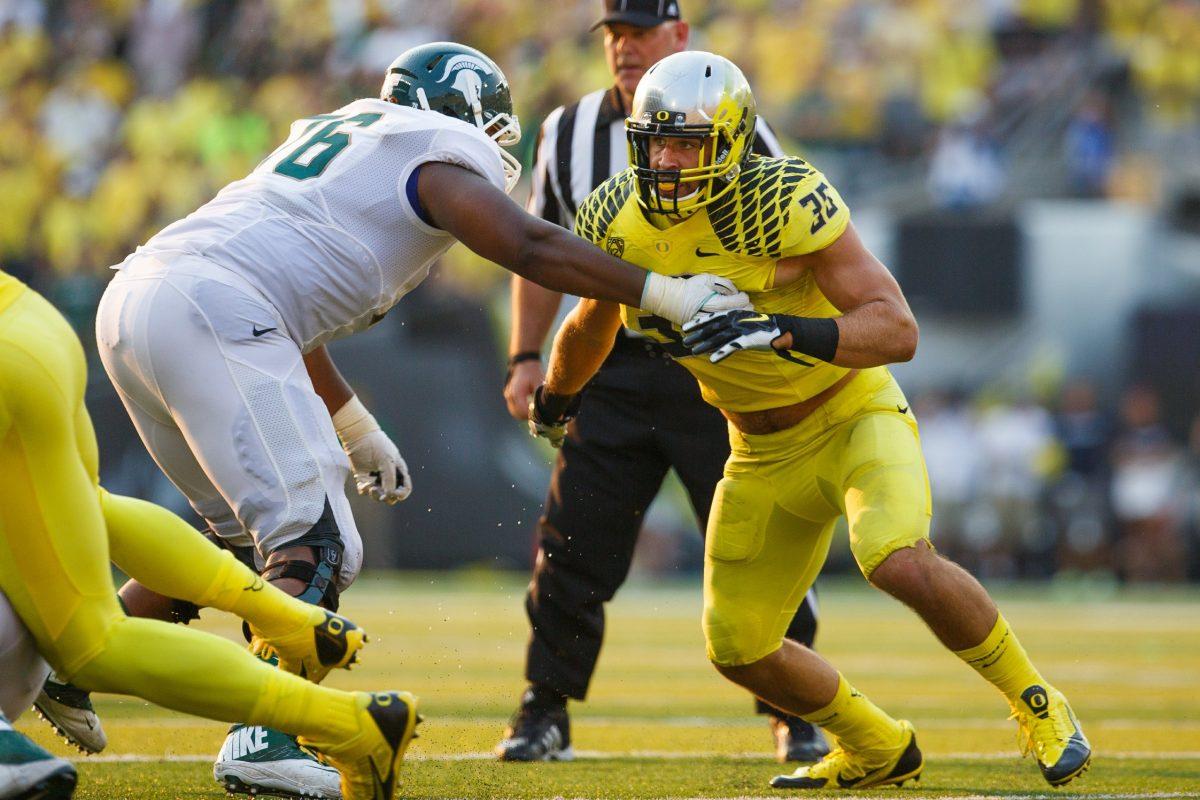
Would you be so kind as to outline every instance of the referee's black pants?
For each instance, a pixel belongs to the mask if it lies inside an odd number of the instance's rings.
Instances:
[[[538,525],[539,552],[525,605],[533,630],[527,653],[526,676],[530,683],[573,699],[584,700],[604,638],[605,604],[627,578],[643,516],[673,466],[688,493],[703,534],[715,488],[730,450],[725,417],[702,400],[694,377],[655,346],[619,334],[614,350],[587,388],[578,419],[572,425],[556,462],[544,511]],[[816,633],[815,609],[806,597],[785,635],[811,647]],[[769,710],[760,701],[759,711]]]

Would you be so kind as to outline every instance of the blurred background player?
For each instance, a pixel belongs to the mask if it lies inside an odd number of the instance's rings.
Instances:
[[[325,343],[371,326],[427,276],[432,263],[457,239],[492,261],[561,290],[648,305],[681,322],[700,308],[742,307],[746,296],[723,290],[710,278],[664,279],[598,252],[569,233],[523,212],[505,195],[519,177],[520,163],[502,149],[521,137],[506,78],[494,61],[473,48],[443,41],[407,50],[389,66],[379,98],[362,98],[334,112],[293,122],[291,136],[244,179],[234,182],[194,213],[157,233],[120,264],[98,307],[96,336],[101,359],[149,452],[223,544],[288,593],[332,610],[362,565],[361,541],[342,488],[352,468],[360,490],[389,502],[405,499],[412,487],[402,458],[340,374],[325,350]],[[213,773],[230,791],[308,793],[336,798],[337,776],[286,737],[267,730],[265,747],[251,752],[236,746],[242,734],[235,726],[219,755]],[[198,611],[134,582],[121,591],[130,613],[187,622]]]
[[[0,608],[6,715],[22,708],[46,669],[27,647],[28,639],[59,675],[85,690],[132,694],[173,709],[214,719],[245,720],[300,735],[341,771],[341,794],[348,800],[387,800],[394,795],[396,773],[417,724],[416,701],[409,693],[349,693],[322,688],[291,673],[300,673],[319,683],[331,669],[349,667],[365,639],[351,621],[287,596],[168,511],[144,501],[112,495],[99,486],[97,444],[83,398],[87,380],[83,349],[67,322],[46,300],[0,270],[0,467],[6,479],[0,489]],[[110,571],[111,561],[148,587],[242,616],[249,624],[258,650],[272,650],[283,669],[274,669],[225,639],[161,622],[127,617],[119,607]],[[0,728],[4,766],[21,765],[17,775],[0,772],[14,792],[54,791],[69,797],[72,776],[35,749],[24,747],[5,721]],[[20,777],[40,773],[31,786],[13,787]]]
[[[694,379],[671,358],[671,351],[650,338],[624,330],[618,332],[611,354],[590,384],[583,407],[587,412],[574,422],[557,457],[545,506],[537,527],[539,550],[525,604],[532,632],[526,655],[527,690],[496,752],[503,761],[570,760],[572,751],[567,699],[584,700],[603,644],[606,604],[627,578],[643,520],[668,471],[673,467],[685,488],[703,532],[714,490],[730,450],[724,417],[702,400]],[[615,84],[550,112],[539,133],[529,212],[571,230],[577,208],[598,184],[629,166],[624,123],[641,76],[659,59],[687,48],[689,31],[677,0],[604,0],[604,15],[592,28],[603,27],[605,58]],[[515,419],[526,420],[532,393],[545,379],[540,352],[560,307],[562,294],[513,276],[509,370],[504,393],[509,412]],[[769,714],[779,760],[814,761],[829,751],[820,731],[798,717],[782,714],[756,699],[757,711]],[[797,611],[786,636],[811,647],[816,633],[816,597],[810,592]],[[753,147],[761,155],[782,156],[778,140],[760,118]],[[608,251],[620,257],[621,247],[614,242]]]
[[[579,209],[575,230],[600,247],[621,236],[627,257],[673,275],[693,270],[700,250],[719,253],[713,267],[748,292],[757,308],[699,316],[678,330],[638,309],[582,300],[557,333],[546,382],[535,396],[534,423],[562,428],[562,410],[594,374],[620,324],[690,349],[681,361],[698,379],[705,398],[727,416],[732,450],[715,497],[706,538],[704,628],[708,658],[727,679],[833,733],[839,745],[819,762],[771,780],[772,787],[804,790],[898,785],[920,776],[924,761],[911,724],[883,713],[817,653],[783,637],[789,620],[824,564],[838,519],[845,515],[854,559],[869,582],[913,608],[942,644],[1002,692],[1016,718],[1022,753],[1033,753],[1045,781],[1058,787],[1088,769],[1092,750],[1064,695],[1042,678],[984,588],[965,570],[935,552],[928,537],[931,512],[928,478],[911,407],[885,365],[912,359],[919,339],[915,320],[895,279],[861,242],[844,201],[821,173],[799,158],[761,158],[751,153],[756,105],[748,83],[733,62],[710,53],[690,52],[672,55],[653,66],[637,89],[628,123],[633,166],[596,189]]]

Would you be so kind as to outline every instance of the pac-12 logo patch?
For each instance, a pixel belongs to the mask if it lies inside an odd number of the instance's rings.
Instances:
[[[606,241],[606,249],[607,253],[617,258],[622,258],[625,250],[625,240],[621,237],[608,237]]]

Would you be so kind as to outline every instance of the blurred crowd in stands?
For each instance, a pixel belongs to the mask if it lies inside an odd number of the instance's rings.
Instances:
[[[0,258],[14,270],[96,274],[162,225],[190,211],[226,182],[244,174],[280,139],[290,121],[376,91],[385,64],[410,45],[443,37],[471,43],[495,57],[507,69],[527,132],[554,106],[607,83],[597,35],[586,31],[598,13],[598,2],[531,3],[520,0],[222,0],[5,0],[0,12]],[[800,148],[875,157],[880,169],[928,164],[928,188],[940,206],[987,204],[1012,189],[1012,159],[1028,159],[1041,177],[1035,157],[1042,152],[1067,169],[1060,184],[1043,190],[1088,195],[1140,192],[1131,183],[1150,180],[1132,131],[1151,130],[1156,147],[1176,136],[1194,142],[1200,104],[1200,2],[1186,0],[685,0],[696,44],[727,55],[745,68],[773,125]],[[869,168],[839,178],[844,195],[881,182]],[[1120,129],[1117,119],[1136,121],[1136,128]]]
[[[1004,398],[935,390],[918,395],[915,405],[932,486],[934,506],[933,535],[939,549],[986,578],[1043,577],[1066,573],[1114,577],[1129,581],[1200,580],[1200,415],[1192,421],[1185,441],[1175,439],[1164,424],[1157,394],[1146,386],[1132,386],[1117,399],[1116,408],[1103,407],[1097,388],[1084,380],[1068,383],[1047,403],[1028,397]]]
[[[149,235],[196,208],[224,184],[247,173],[285,134],[290,121],[376,92],[385,65],[408,46],[436,39],[460,40],[490,53],[507,71],[527,136],[520,147],[528,164],[538,122],[554,106],[608,83],[597,34],[588,32],[600,2],[505,0],[3,0],[0,4],[0,264],[48,293],[85,335],[108,269]],[[1200,163],[1200,0],[682,0],[695,45],[727,55],[745,69],[764,112],[796,152],[810,154],[858,207],[872,202],[901,210],[976,208],[1036,196],[1119,197],[1154,205],[1164,184],[1188,173],[1174,165]],[[1110,413],[1097,407],[1094,391],[1082,384],[1069,387],[1055,403],[1005,402],[953,392],[926,393],[918,406],[935,489],[939,546],[986,575],[1035,575],[1063,569],[1113,570],[1125,578],[1199,576],[1200,422],[1186,442],[1173,440],[1159,425],[1154,395],[1133,388]],[[502,291],[503,273],[478,269],[460,284],[481,296]]]

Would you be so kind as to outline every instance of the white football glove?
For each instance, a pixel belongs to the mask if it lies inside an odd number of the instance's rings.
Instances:
[[[340,441],[351,462],[358,493],[392,505],[405,499],[411,494],[412,484],[408,469],[396,446],[355,395],[333,415],[333,422]]]
[[[727,279],[709,274],[701,274],[685,278],[664,276],[652,272],[647,275],[640,304],[641,308],[679,325],[684,324],[700,312],[714,313],[736,309],[748,309],[752,307],[748,296]]]

